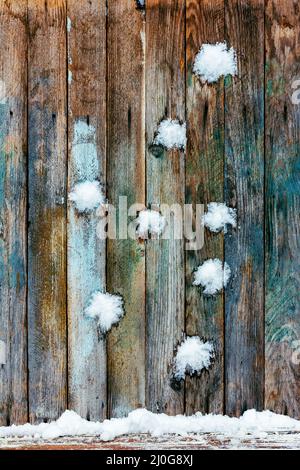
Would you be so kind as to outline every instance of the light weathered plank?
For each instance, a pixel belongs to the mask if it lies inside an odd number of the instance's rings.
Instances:
[[[29,130],[28,138],[29,156],[28,162],[29,182],[28,271],[28,314],[29,346],[28,354],[29,364],[29,415],[31,421],[39,421],[57,418],[67,406],[66,335],[66,153],[66,33],[66,5],[64,0],[51,0],[41,1],[29,0],[28,5],[29,34],[28,100]]]
[[[26,192],[26,142],[27,120],[26,106],[27,96],[27,33],[26,29],[27,13],[27,0],[4,1],[0,0],[0,37],[1,49],[0,72],[0,300],[0,421],[0,425],[27,422],[27,364],[26,277],[26,255],[27,247],[26,224],[27,201]]]
[[[270,1],[266,3],[266,173],[266,312],[265,339],[266,343],[265,390],[265,406],[275,411],[300,418],[300,296],[299,292],[300,280],[299,270],[300,264],[300,246],[299,237],[300,215],[300,106],[299,102],[300,76],[300,16],[298,3],[291,0],[285,1]]]
[[[128,205],[145,202],[145,141],[144,74],[144,13],[136,8],[135,2],[131,0],[108,0],[108,37],[107,41],[108,73],[108,96],[107,191],[109,203],[118,208],[118,196],[126,196]],[[144,245],[132,239],[108,240],[107,267],[107,288],[109,292],[122,294],[125,304],[125,316],[117,327],[113,327],[108,337],[108,403],[110,416],[121,416],[126,414],[132,409],[145,404],[145,266]]]
[[[186,43],[187,70],[186,99],[188,130],[187,136],[186,175],[186,203],[195,205],[213,202],[223,202],[224,167],[223,163],[224,153],[224,92],[223,79],[212,85],[202,85],[198,77],[192,74],[193,64],[197,53],[202,44],[220,42],[224,41],[224,1],[205,0],[200,2],[196,0],[187,0]],[[187,413],[191,414],[196,411],[222,413],[224,400],[223,369],[224,340],[223,335],[224,326],[223,309],[223,293],[213,297],[203,296],[198,288],[192,285],[193,279],[193,271],[207,259],[214,258],[223,259],[223,234],[213,234],[206,229],[203,249],[186,251],[186,331],[188,335],[198,335],[213,342],[215,351],[215,360],[211,369],[202,373],[200,377],[186,378],[186,389],[185,396]]]
[[[69,192],[78,182],[98,180],[105,191],[106,115],[106,0],[68,0],[67,22],[68,40],[68,186]],[[86,318],[83,313],[91,295],[95,291],[105,289],[106,244],[97,235],[97,226],[98,220],[97,211],[81,215],[69,202],[68,215],[68,303],[68,406],[83,417],[94,420],[106,418],[106,340],[98,334],[96,321]]]
[[[238,58],[238,77],[225,80],[225,196],[227,204],[237,209],[238,217],[238,229],[225,235],[225,259],[231,268],[232,276],[225,292],[225,393],[226,413],[238,415],[248,408],[263,409],[264,383],[264,197],[264,2],[260,0],[235,0],[225,2],[225,17],[226,33],[228,44],[236,49]]]
[[[163,151],[158,155],[151,152],[151,144],[158,124],[165,117],[177,118],[185,122],[185,0],[148,0],[146,6],[146,127],[147,161],[147,205],[180,204],[183,208],[184,200],[185,157],[183,152],[175,151]],[[175,384],[172,379],[172,368],[174,352],[184,330],[184,240],[174,240],[174,228],[171,222],[170,239],[149,240],[146,248],[147,336],[147,383],[146,387],[147,409],[173,414],[182,412],[184,407],[184,384]]]

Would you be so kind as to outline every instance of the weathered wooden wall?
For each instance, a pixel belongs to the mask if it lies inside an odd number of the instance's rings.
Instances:
[[[267,408],[300,418],[300,305],[299,288],[300,250],[300,104],[290,98],[300,86],[300,13],[296,0],[146,0],[145,8],[138,0],[0,0],[0,332],[1,352],[0,375],[0,424],[56,419],[67,406],[91,420],[124,415],[134,408],[145,405],[149,410],[170,413],[217,412],[238,415],[248,408]],[[238,211],[238,227],[225,235],[206,232],[203,249],[185,252],[184,240],[150,240],[145,242],[122,239],[122,226],[117,240],[100,241],[96,234],[98,214],[79,214],[67,200],[68,191],[79,181],[91,178],[100,180],[110,203],[117,205],[119,196],[127,196],[129,204],[206,204],[212,201],[224,201]],[[172,380],[172,359],[183,332],[212,340],[217,354],[213,366],[198,377],[189,377],[177,387]],[[224,41],[237,50],[238,76],[205,86],[192,74],[193,60],[202,43]],[[95,323],[82,315],[92,291],[104,289],[124,296],[126,316],[105,338],[100,335]],[[191,284],[193,271],[203,260],[214,257],[226,260],[234,273],[224,293],[207,299]],[[153,152],[151,145],[158,122],[165,116],[187,121],[187,151]]]

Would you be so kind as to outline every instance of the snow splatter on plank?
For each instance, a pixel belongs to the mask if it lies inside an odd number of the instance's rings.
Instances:
[[[82,0],[68,0],[67,22],[68,40],[68,68],[72,73],[72,80],[68,85],[68,143],[68,190],[72,190],[78,182],[98,180],[100,188],[105,191],[106,177],[106,13],[106,0],[93,0],[89,2]],[[106,242],[97,236],[97,226],[99,219],[96,209],[83,214],[78,212],[74,205],[69,203],[68,212],[68,361],[69,407],[89,419],[96,420],[105,418],[107,406],[106,399],[106,341],[99,333],[96,322],[83,314],[91,296],[97,290],[105,290],[106,262]]]
[[[225,81],[225,202],[229,206],[237,209],[238,219],[238,230],[229,230],[225,237],[225,259],[232,269],[232,276],[225,291],[225,397],[226,413],[238,415],[247,408],[263,409],[264,391],[264,233],[264,70],[264,0],[234,0],[225,4],[226,42],[237,51],[238,65],[238,76],[233,78],[229,77]]]
[[[178,150],[167,151],[162,148],[158,156],[151,153],[151,146],[157,126],[162,119],[168,117],[185,122],[185,0],[148,0],[146,6],[146,124],[147,146],[147,204],[153,205],[184,203],[184,153]],[[147,370],[146,401],[148,409],[155,411],[162,411],[173,414],[184,412],[184,387],[172,387],[171,381],[173,354],[184,329],[184,251],[183,240],[173,240],[174,235],[171,227],[169,240],[149,240],[146,251],[147,335],[147,355],[146,364]]]
[[[29,414],[32,421],[40,421],[57,418],[66,407],[67,401],[67,351],[66,328],[66,187],[67,165],[67,137],[66,48],[66,0],[50,0],[43,2],[28,0],[29,39],[28,86],[28,167],[29,215],[28,238],[28,345],[29,375]]]
[[[266,348],[266,365],[265,396],[266,406],[279,412],[300,418],[300,371],[299,367],[300,335],[300,276],[299,272],[300,258],[300,241],[299,237],[300,215],[300,159],[299,136],[300,131],[299,104],[291,102],[294,90],[295,82],[300,76],[300,16],[298,5],[291,0],[270,1],[266,1],[266,91],[265,95],[266,117],[266,276],[266,330],[265,334]]]
[[[224,179],[223,175],[224,141],[224,92],[223,79],[213,85],[202,85],[198,77],[192,73],[194,60],[201,44],[206,42],[215,43],[224,39],[224,0],[207,0],[200,2],[196,0],[187,0],[186,56],[187,58],[186,89],[188,134],[186,162],[186,204],[206,204],[212,201],[223,202],[223,191]],[[196,409],[203,412],[214,412],[219,413],[223,411],[223,349],[224,345],[223,308],[223,293],[214,298],[201,295],[196,287],[192,285],[193,281],[193,271],[208,258],[218,258],[223,260],[223,234],[215,235],[206,230],[203,249],[196,251],[186,251],[186,331],[188,335],[197,335],[213,341],[215,352],[214,365],[207,371],[203,371],[200,377],[187,377],[185,390],[186,402],[186,412],[191,415]]]
[[[108,83],[107,98],[108,114],[107,118],[108,132],[107,182],[108,186],[108,201],[118,208],[118,196],[127,196],[128,207],[137,202],[143,204],[145,199],[145,116],[144,95],[145,91],[144,64],[144,15],[137,9],[134,1],[130,0],[108,0],[108,37],[107,41],[108,71]],[[107,263],[107,292],[121,294],[124,300],[125,315],[120,324],[108,334],[108,396],[109,416],[123,416],[130,410],[145,403],[145,267],[144,244],[130,239],[108,240]]]
[[[27,0],[20,0],[11,2],[0,1],[0,42],[2,46],[0,66],[0,300],[0,424],[6,424],[11,422],[20,423],[27,419],[27,353],[26,296],[27,286],[26,263],[27,238],[26,233],[26,207],[27,203],[26,174],[26,139],[27,119],[26,115],[27,91],[27,30],[26,26],[27,8]]]

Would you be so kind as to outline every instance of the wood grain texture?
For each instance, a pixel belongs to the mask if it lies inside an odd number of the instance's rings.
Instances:
[[[66,335],[66,154],[66,96],[66,5],[64,0],[51,0],[41,1],[29,0],[28,5],[29,31],[28,107],[29,123],[28,134],[29,164],[29,217],[28,276],[29,382],[29,415],[32,422],[58,418],[67,407],[67,381],[66,358],[67,354]]]
[[[68,38],[68,188],[70,192],[78,182],[98,180],[105,192],[106,153],[106,1],[68,0],[67,22]],[[106,343],[97,330],[97,322],[84,316],[84,311],[93,292],[99,290],[105,290],[106,247],[105,240],[100,240],[97,235],[98,216],[96,210],[83,214],[78,212],[72,203],[69,203],[68,215],[68,363],[69,407],[85,418],[96,420],[106,418]]]
[[[109,203],[118,208],[119,196],[126,196],[128,207],[135,203],[145,204],[145,154],[144,59],[144,13],[136,8],[135,2],[131,0],[108,0],[108,38],[107,42],[108,72],[108,123],[107,191]],[[110,416],[123,416],[134,408],[145,405],[145,267],[144,244],[131,239],[120,239],[116,240],[108,240],[107,265],[107,292],[121,294],[125,303],[125,315],[118,326],[113,328],[108,337],[108,403]]]
[[[21,423],[27,421],[27,344],[26,293],[27,289],[26,256],[27,246],[26,223],[26,141],[27,119],[26,107],[27,95],[27,33],[26,29],[27,13],[27,2],[22,0],[14,1],[8,1],[0,0],[0,41],[2,46],[1,50],[0,73],[0,300],[0,340],[2,353],[0,360],[0,425],[8,425],[12,423]]]
[[[185,121],[185,0],[148,0],[146,6],[146,131],[147,157],[147,204],[158,206],[162,204],[184,204],[185,157],[183,152],[161,150],[160,154],[153,154],[151,147],[157,126],[163,118],[170,117]],[[175,350],[182,337],[184,329],[184,241],[174,239],[174,228],[171,216],[170,239],[149,240],[147,244],[146,257],[147,328],[147,383],[146,388],[147,408],[153,411],[164,412],[174,414],[184,412],[184,383],[175,384],[172,379],[172,370]]]
[[[274,411],[300,418],[300,373],[299,358],[300,336],[300,299],[299,288],[300,246],[299,237],[300,215],[300,107],[299,103],[300,73],[300,20],[299,3],[295,1],[270,1],[266,2],[266,90],[265,94],[266,108],[266,284],[266,323],[265,327],[266,355],[265,406]]]
[[[224,92],[223,79],[212,85],[202,84],[197,76],[193,75],[192,70],[196,54],[204,43],[224,42],[224,0],[215,1],[205,0],[200,2],[195,0],[187,0],[186,40],[187,74],[186,102],[188,127],[188,137],[186,161],[186,204],[206,204],[210,202],[223,202],[224,174]],[[223,293],[216,296],[204,296],[199,288],[193,286],[193,271],[207,259],[214,258],[223,259],[223,233],[215,234],[206,229],[205,234],[204,246],[199,250],[186,251],[186,331],[188,335],[196,335],[213,342],[215,351],[215,359],[212,367],[207,371],[203,371],[200,377],[186,378],[186,389],[185,396],[187,413],[192,414],[197,410],[207,413],[222,413],[224,400],[223,373],[224,340]]]
[[[225,0],[225,13],[226,35],[229,46],[236,48],[238,60],[238,77],[225,80],[225,195],[227,205],[237,208],[238,220],[238,227],[236,231],[228,232],[225,238],[225,258],[231,269],[232,275],[225,292],[225,332],[226,336],[225,347],[225,387],[226,413],[238,415],[248,408],[263,409],[264,392],[264,208],[264,2],[260,0],[235,0],[230,2]]]

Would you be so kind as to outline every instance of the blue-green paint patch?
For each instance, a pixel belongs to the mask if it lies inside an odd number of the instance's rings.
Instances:
[[[232,76],[230,75],[226,75],[228,76],[225,76],[224,80],[224,84],[225,88],[227,88],[231,87],[232,83]]]
[[[101,360],[101,342],[98,335],[97,322],[86,317],[84,313],[93,292],[99,290],[104,290],[105,274],[103,268],[103,261],[105,257],[105,243],[97,238],[97,227],[98,219],[95,211],[88,214],[78,214],[74,206],[70,205],[68,229],[68,286],[69,298],[68,303],[72,325],[77,325],[70,330],[71,352],[72,359],[71,364],[70,388],[74,394],[93,399],[100,392],[96,388],[100,381],[95,377],[99,372],[99,360]],[[99,158],[97,152],[95,127],[87,122],[86,118],[79,118],[74,125],[70,165],[71,187],[80,182],[98,180],[100,176]]]
[[[84,120],[80,119],[75,122],[74,129],[72,147],[72,160],[71,164],[74,175],[74,179],[76,179],[76,183],[82,181],[87,180],[92,181],[98,178],[99,174],[99,163],[97,154],[96,139],[96,134],[95,127],[89,124]]]

